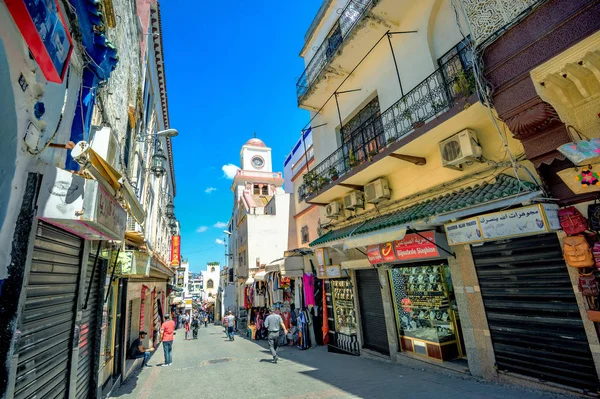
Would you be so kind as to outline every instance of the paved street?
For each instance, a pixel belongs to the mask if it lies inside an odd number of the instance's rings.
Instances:
[[[200,330],[199,341],[183,341],[183,332],[179,329],[173,348],[173,367],[156,367],[163,362],[162,346],[153,356],[149,364],[154,366],[135,374],[111,396],[119,398],[213,398],[236,397],[301,399],[299,398],[445,398],[529,398],[533,399],[554,398],[559,396],[480,382],[466,376],[438,374],[368,359],[329,353],[322,347],[305,351],[286,346],[280,353],[281,359],[277,365],[271,363],[265,341],[251,341],[238,336],[234,342],[227,341],[222,327],[210,326]]]

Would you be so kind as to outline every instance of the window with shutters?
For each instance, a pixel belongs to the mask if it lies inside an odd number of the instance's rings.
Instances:
[[[309,241],[309,235],[308,226],[303,226],[301,229],[301,240],[302,244],[308,243]]]

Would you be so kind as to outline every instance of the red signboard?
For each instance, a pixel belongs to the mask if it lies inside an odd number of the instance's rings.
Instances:
[[[367,247],[367,255],[368,259],[371,264],[378,264],[383,262],[383,258],[381,255],[380,248],[380,244],[374,244],[376,245],[371,245]]]
[[[6,5],[34,57],[47,80],[51,82],[62,83],[68,67],[73,48],[72,39],[57,0],[35,1],[13,0],[5,0]]]
[[[172,237],[171,250],[171,266],[179,266],[181,261],[180,254],[180,243],[181,245],[180,236],[178,235]]]
[[[367,246],[367,255],[368,259],[371,264],[387,263],[392,262],[431,258],[440,256],[438,249],[435,244],[435,234],[433,231],[421,232],[420,236],[416,234],[409,234],[405,236],[403,240]]]
[[[395,241],[394,245],[397,259],[401,261],[403,260],[424,259],[422,258],[440,257],[438,250],[435,244],[435,233],[431,230],[426,232],[421,232],[420,236],[416,234],[409,234],[405,236],[403,240]]]

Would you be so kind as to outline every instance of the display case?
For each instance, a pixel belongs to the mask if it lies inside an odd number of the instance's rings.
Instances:
[[[348,335],[356,335],[356,317],[354,303],[354,298],[352,286],[350,279],[340,279],[338,280],[331,280],[333,303],[334,301],[334,307],[336,331]]]
[[[399,337],[404,350],[413,352],[442,360],[447,360],[461,356],[461,352],[459,335],[457,327],[457,313],[449,270],[448,266],[444,264],[423,266],[397,267],[389,271],[393,290]]]

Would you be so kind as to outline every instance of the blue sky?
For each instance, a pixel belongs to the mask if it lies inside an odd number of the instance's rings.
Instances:
[[[277,1],[235,1],[227,3],[203,1],[191,8],[189,0],[162,0],[161,10],[169,108],[171,126],[181,133],[173,141],[177,190],[175,214],[182,225],[182,258],[189,258],[192,271],[200,271],[209,260],[224,263],[224,246],[215,242],[224,238],[222,223],[226,223],[230,218],[233,202],[230,180],[224,177],[222,166],[231,163],[238,165],[241,146],[256,133],[273,151],[273,168],[283,172],[283,161],[300,135],[300,129],[308,122],[309,114],[296,106],[295,83],[303,69],[303,62],[299,55],[305,33],[323,0]]]

